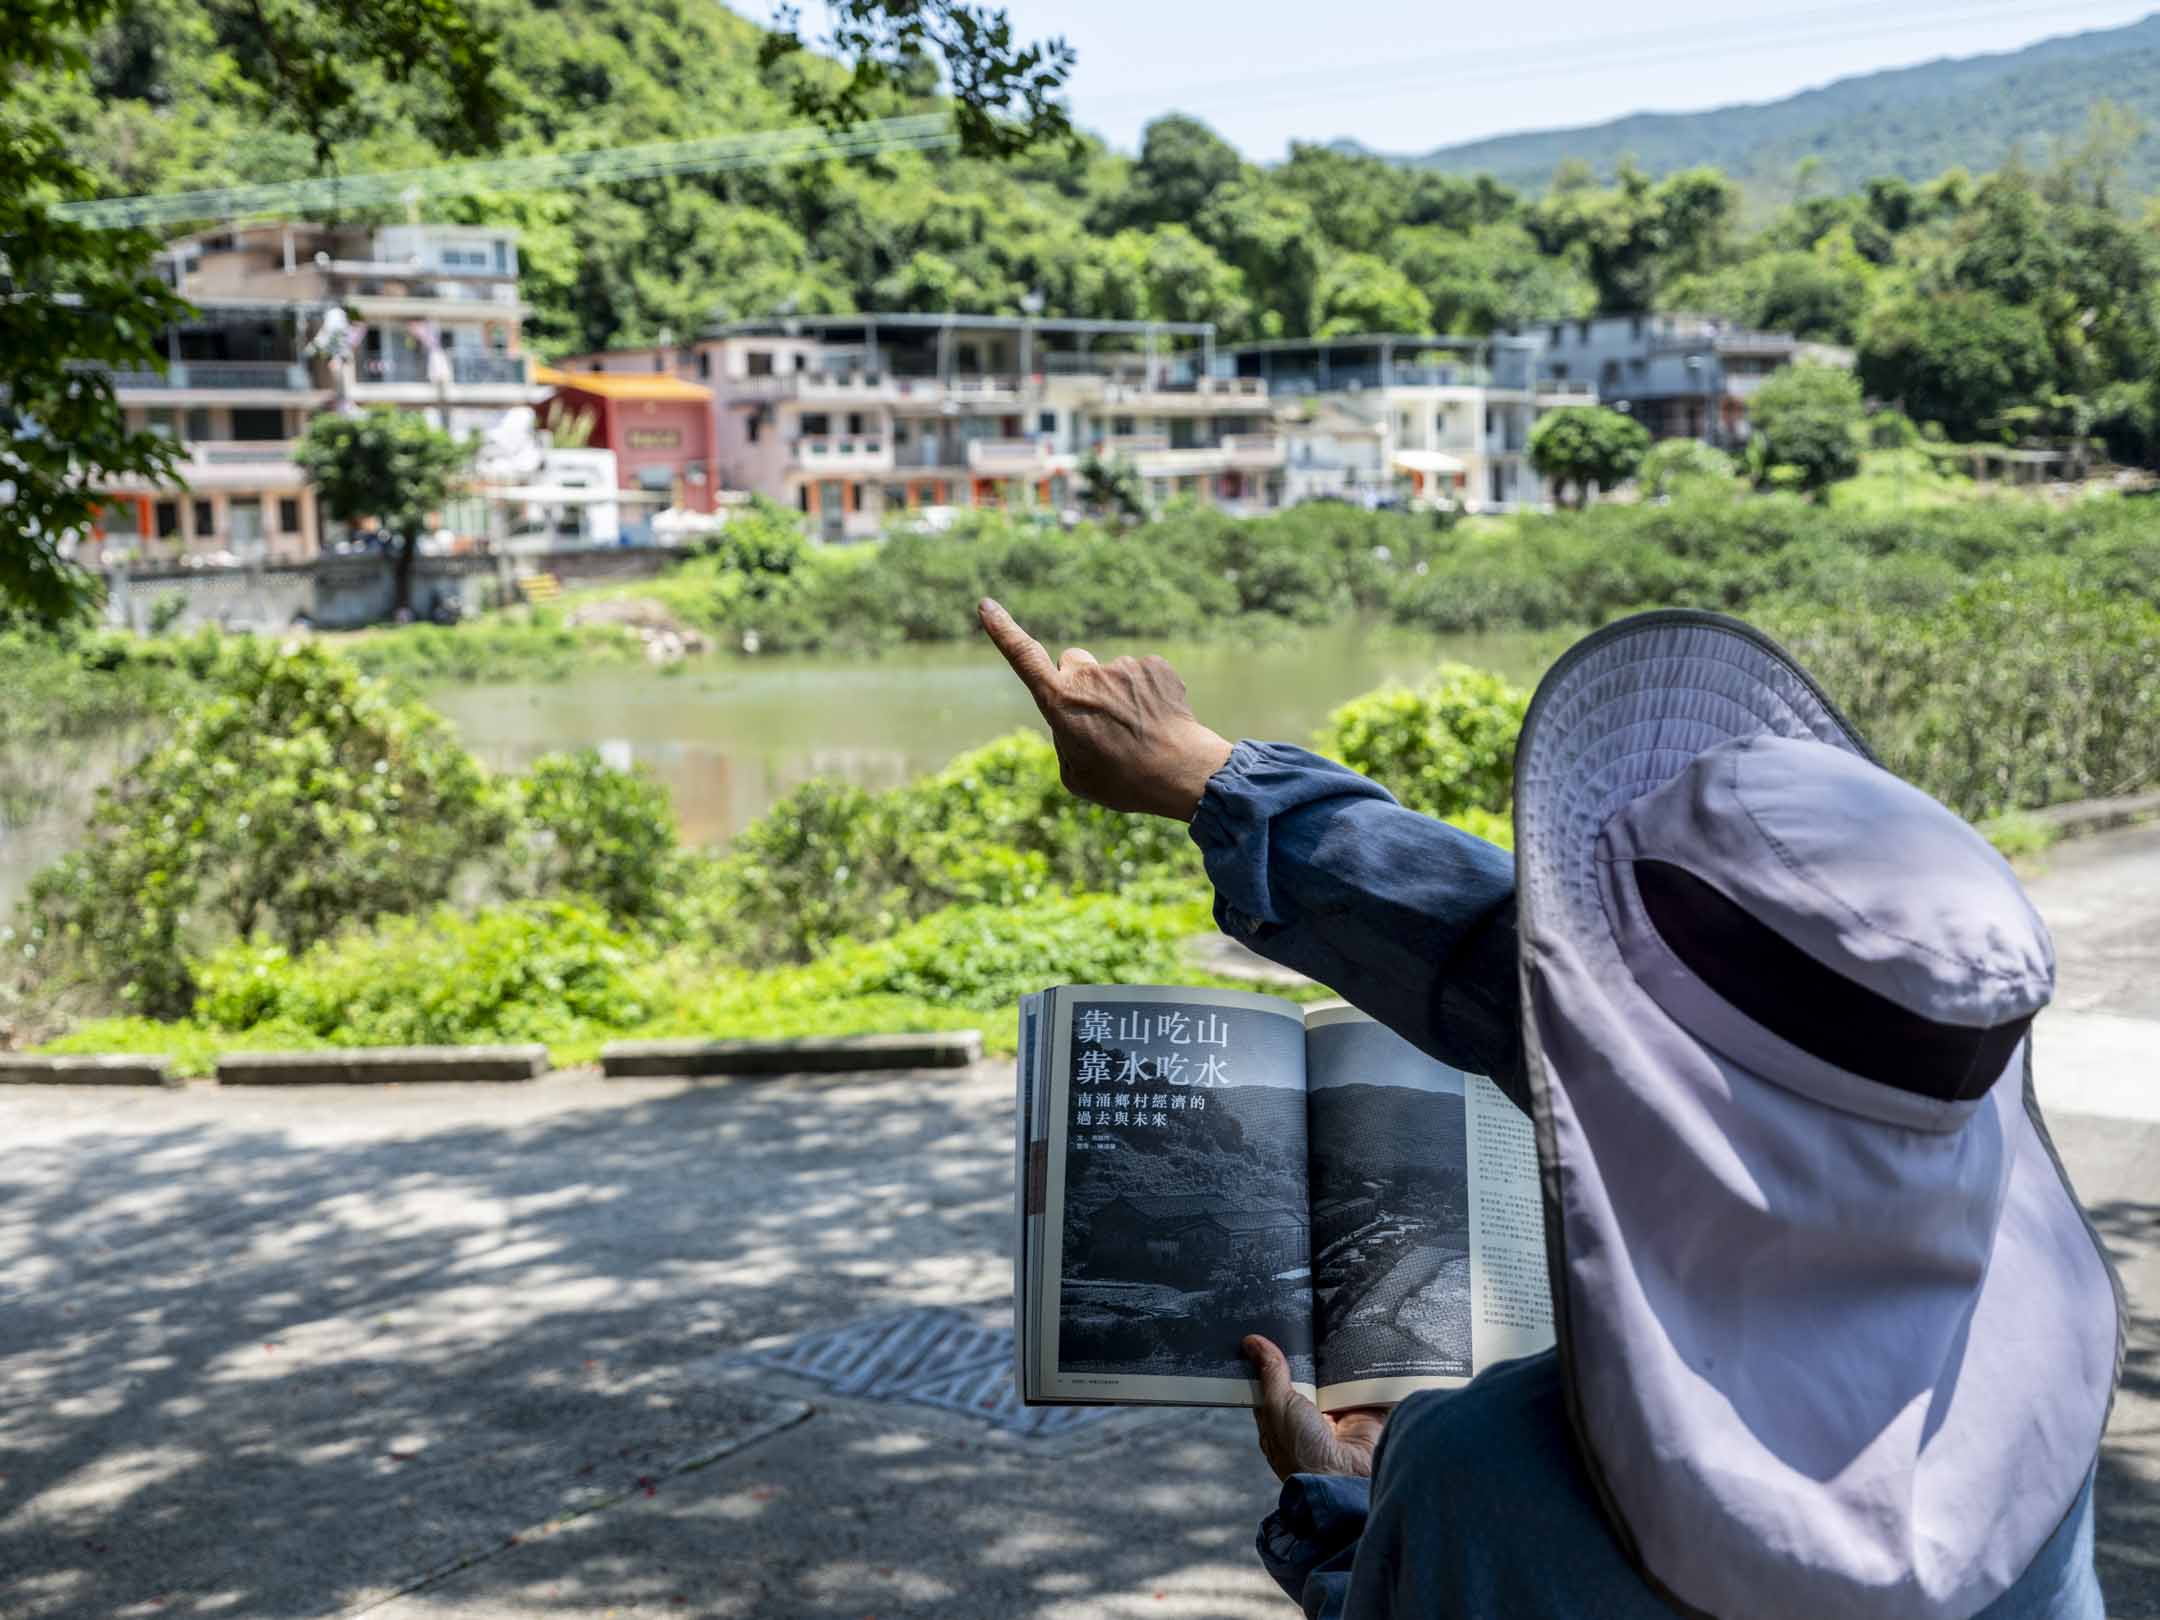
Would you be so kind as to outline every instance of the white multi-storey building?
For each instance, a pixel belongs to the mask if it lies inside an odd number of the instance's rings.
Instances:
[[[933,314],[777,318],[723,323],[684,345],[610,351],[566,363],[590,371],[663,371],[705,383],[716,397],[720,482],[796,507],[825,538],[867,537],[906,513],[945,508],[1068,508],[1079,500],[1079,470],[1088,456],[1131,464],[1156,502],[1185,495],[1237,510],[1267,510],[1285,501],[1285,443],[1264,381],[1219,375],[1211,325]]]
[[[1318,407],[1362,423],[1378,436],[1381,476],[1421,504],[1451,503],[1471,511],[1502,511],[1549,502],[1551,493],[1529,465],[1526,451],[1530,426],[1544,409],[1595,398],[1584,385],[1538,378],[1535,343],[1518,339],[1468,339],[1398,334],[1374,334],[1323,339],[1296,339],[1231,346],[1217,363],[1235,382],[1263,384],[1277,402],[1308,401],[1314,422],[1326,422]],[[1333,446],[1345,446],[1349,437],[1341,426],[1322,435]]]
[[[166,333],[167,370],[116,373],[115,390],[131,425],[165,433],[181,442],[184,489],[116,479],[86,555],[90,561],[203,559],[298,560],[317,552],[323,529],[292,450],[310,415],[345,402],[419,409],[458,435],[488,432],[508,411],[543,399],[522,348],[515,230],[426,224],[354,229],[295,223],[252,226],[199,234],[172,244],[160,258],[167,280],[196,306],[196,316]],[[478,511],[444,514],[450,526],[485,532]]]

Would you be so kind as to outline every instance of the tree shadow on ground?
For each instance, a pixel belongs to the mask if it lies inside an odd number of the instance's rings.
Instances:
[[[2134,1289],[2129,1300],[2122,1377],[2096,1484],[2096,1557],[2111,1616],[2118,1620],[2160,1620],[2160,1300],[2140,1297]],[[2127,1273],[2133,1263],[2160,1250],[2160,1203],[2117,1199],[2095,1204],[2089,1212],[2110,1252]]]
[[[1009,1296],[1009,1081],[968,1076],[670,1088],[546,1083],[477,1100],[331,1093],[256,1099],[194,1090],[40,1129],[36,1116],[0,1166],[0,1575],[9,1616],[325,1615],[389,1601],[386,1613],[538,1613],[601,1611],[853,1617],[933,1602],[940,1611],[1016,1614],[1194,1579],[1194,1559],[1223,1568],[1229,1588],[1186,1612],[1253,1614],[1249,1536],[1268,1481],[1251,1454],[1250,1430],[1190,1423],[1149,1448],[1142,1480],[1127,1455],[1061,1461],[830,1407],[806,1415],[799,1396],[696,1372],[745,1343],[919,1305]],[[1093,1481],[1110,1508],[1077,1518],[1060,1505],[1072,1484]],[[401,1588],[461,1564],[440,1586],[399,1598]],[[549,1545],[501,1549],[538,1528]]]
[[[1010,1291],[1008,1082],[986,1069],[968,1075],[675,1087],[578,1081],[486,1090],[0,1097],[0,1470],[0,1608],[13,1620],[214,1615],[278,1620],[370,1610],[385,1620],[647,1613],[858,1620],[863,1614],[1264,1616],[1289,1612],[1256,1571],[1249,1539],[1271,1489],[1242,1414],[1175,1417],[1089,1455],[1059,1455],[841,1403],[712,1370],[747,1343],[926,1304],[1000,1303]],[[2113,1615],[2160,1616],[2160,1300],[2135,1298],[2124,1386],[2099,1483],[2099,1560]],[[2145,1263],[2160,1245],[2160,1204],[2117,1199],[2093,1210],[2110,1246]]]

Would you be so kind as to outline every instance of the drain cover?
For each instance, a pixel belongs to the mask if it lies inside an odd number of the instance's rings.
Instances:
[[[763,1351],[749,1353],[744,1360],[825,1385],[840,1395],[929,1406],[979,1419],[1005,1431],[1032,1438],[1064,1435],[1112,1415],[1110,1407],[1027,1407],[1013,1389],[1013,1335],[1009,1328],[990,1328],[958,1311],[933,1306],[806,1334]]]

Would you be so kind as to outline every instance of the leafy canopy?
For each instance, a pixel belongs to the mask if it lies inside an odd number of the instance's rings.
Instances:
[[[1650,443],[1649,432],[1630,416],[1599,406],[1564,406],[1542,414],[1533,424],[1526,449],[1533,467],[1543,476],[1553,481],[1563,497],[1570,486],[1575,490],[1577,506],[1586,502],[1591,486],[1608,491],[1627,481],[1637,470]]]

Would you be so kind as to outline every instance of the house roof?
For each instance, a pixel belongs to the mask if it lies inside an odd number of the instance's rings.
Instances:
[[[534,382],[547,386],[573,389],[605,398],[652,401],[673,401],[710,404],[713,398],[711,390],[694,382],[666,374],[571,372],[545,366],[536,366],[533,371]]]
[[[1207,1220],[1232,1232],[1304,1225],[1303,1217],[1273,1204],[1250,1204],[1219,1195],[1127,1195],[1119,1200],[1148,1220],[1185,1225]]]

